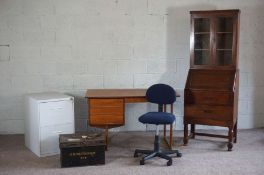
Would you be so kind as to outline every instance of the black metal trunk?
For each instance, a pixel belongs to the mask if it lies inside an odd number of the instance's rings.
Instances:
[[[60,147],[61,153],[60,157],[61,161],[61,167],[86,166],[84,165],[96,165],[105,164],[105,141],[104,137],[100,134],[83,133],[80,133],[76,134],[64,134],[60,135]]]

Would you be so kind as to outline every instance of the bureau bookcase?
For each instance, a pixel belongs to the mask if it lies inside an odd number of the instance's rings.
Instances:
[[[215,10],[213,11],[191,11],[190,55],[190,66],[184,92],[184,144],[187,145],[189,138],[195,138],[196,135],[205,136],[227,138],[228,142],[227,146],[229,151],[231,151],[234,143],[237,141],[237,118],[238,96],[239,79],[238,58],[239,15],[240,11],[238,10]],[[228,135],[221,135],[205,133],[200,133],[195,131],[195,125],[204,125],[226,127],[228,128]],[[188,125],[191,125],[190,135]]]

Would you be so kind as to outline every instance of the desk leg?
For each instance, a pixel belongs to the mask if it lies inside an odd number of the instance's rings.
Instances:
[[[105,139],[106,145],[105,150],[108,150],[108,126],[106,124],[105,131]]]

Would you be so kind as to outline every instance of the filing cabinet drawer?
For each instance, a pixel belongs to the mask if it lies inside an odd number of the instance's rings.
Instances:
[[[228,92],[214,91],[200,91],[190,90],[192,91],[187,91],[189,92],[185,95],[189,97],[187,98],[186,99],[189,104],[197,104],[214,105],[232,105],[233,103],[233,94]]]
[[[186,118],[191,118],[210,119],[222,121],[232,120],[233,112],[233,107],[225,106],[211,106],[199,105],[201,106],[193,105],[187,105],[189,106],[185,106],[184,114]]]
[[[72,122],[71,124],[59,125],[49,126],[41,127],[40,130],[40,139],[42,140],[40,144],[40,152],[41,156],[52,155],[57,154],[60,152],[59,147],[59,134],[70,134],[74,133],[74,125]]]
[[[73,101],[69,100],[65,101],[57,101],[45,103],[40,103],[39,111],[40,117],[40,126],[45,126],[61,124],[66,123],[73,123]]]

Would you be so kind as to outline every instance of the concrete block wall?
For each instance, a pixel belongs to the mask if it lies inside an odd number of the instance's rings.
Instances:
[[[24,133],[24,108],[23,103],[24,97],[27,93],[48,91],[58,91],[75,96],[75,117],[77,130],[86,130],[87,110],[86,101],[84,97],[86,89],[93,88],[146,88],[152,84],[160,82],[171,84],[182,96],[189,65],[189,50],[190,10],[241,9],[240,43],[240,72],[239,121],[239,128],[264,127],[263,93],[264,81],[262,70],[264,66],[264,54],[263,49],[264,36],[263,32],[264,28],[264,1],[260,0],[183,0],[48,0],[0,0],[0,119],[0,134]],[[151,109],[156,109],[156,106],[145,104],[128,104],[126,112],[126,125],[116,130],[145,130],[145,126],[137,121],[138,116]],[[183,105],[183,98],[179,97],[175,105],[175,113],[177,117],[176,129],[182,129]]]

